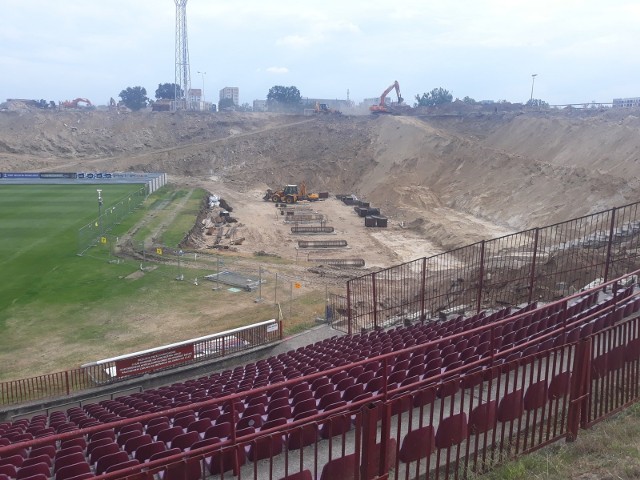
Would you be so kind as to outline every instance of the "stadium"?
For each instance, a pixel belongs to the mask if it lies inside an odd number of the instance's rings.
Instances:
[[[636,403],[639,397],[640,339],[638,158],[640,121],[626,109],[583,110],[461,112],[407,117],[304,117],[270,114],[59,112],[8,113],[0,117],[2,268],[5,278],[0,297],[0,480],[268,478],[279,480],[474,478],[510,460],[560,442],[575,441],[589,429]],[[330,192],[326,200],[285,206],[262,200],[266,189],[304,182],[311,191]]]

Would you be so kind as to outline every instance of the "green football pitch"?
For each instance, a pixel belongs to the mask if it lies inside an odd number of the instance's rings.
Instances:
[[[7,329],[16,326],[15,322],[27,323],[57,306],[68,304],[80,305],[111,293],[113,282],[106,281],[99,273],[102,263],[77,256],[79,228],[95,220],[98,215],[97,187],[103,189],[104,210],[132,192],[140,190],[141,184],[114,184],[106,185],[0,185],[0,290],[0,350],[19,348],[14,342],[7,344],[2,339],[16,338],[7,334]],[[42,325],[43,331],[52,326]]]
[[[217,271],[216,257],[201,259],[187,270],[170,260],[145,264],[146,270],[141,269],[141,259],[113,252],[113,238],[129,234],[134,243],[155,234],[158,226],[164,227],[158,239],[166,245],[175,245],[195,222],[204,191],[165,187],[152,195],[137,209],[113,227],[106,245],[98,244],[79,256],[79,229],[90,224],[93,228],[98,215],[97,188],[102,188],[105,201],[102,211],[106,211],[139,190],[141,185],[0,185],[0,363],[0,381],[29,377],[76,367],[84,363],[234,328],[274,317],[278,313],[272,302],[255,302],[253,294],[242,295],[219,288],[212,290],[201,281],[198,288],[191,279]],[[291,318],[287,328],[299,331],[324,307],[325,292],[313,290],[297,297],[286,308]],[[275,280],[262,295],[280,299],[292,298],[286,283]],[[175,281],[182,271],[188,281]],[[225,257],[225,265],[235,260]]]

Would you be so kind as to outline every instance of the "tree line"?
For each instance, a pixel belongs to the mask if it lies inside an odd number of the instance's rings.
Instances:
[[[267,97],[267,110],[277,112],[298,112],[305,108],[314,107],[304,103],[299,90],[296,86],[285,86],[277,85],[270,88]],[[453,102],[453,94],[446,89],[439,87],[424,93],[415,95],[414,107],[435,107]],[[120,92],[119,96],[123,104],[134,111],[144,108],[152,102],[147,96],[145,87],[137,86],[135,87],[128,87]],[[159,84],[155,92],[155,100],[172,100],[176,98],[183,98],[184,92],[176,83]],[[233,110],[248,111],[252,109],[248,103],[237,106],[231,98],[223,98],[218,103],[218,110]],[[548,103],[538,99],[531,99],[526,102],[525,106],[548,107]],[[475,100],[466,95],[461,101],[467,104],[478,104]]]

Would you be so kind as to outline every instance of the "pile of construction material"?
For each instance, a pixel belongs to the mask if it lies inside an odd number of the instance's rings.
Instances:
[[[354,210],[358,215],[360,217],[364,218],[366,228],[367,227],[377,227],[386,228],[388,225],[388,218],[380,214],[380,209],[371,206],[370,203],[360,200],[354,195],[336,195],[336,197],[342,200],[345,205],[353,206]]]
[[[215,195],[211,195],[208,199],[208,213],[200,220],[202,228],[206,236],[211,236],[215,237],[213,245],[207,248],[227,248],[231,245],[240,245],[244,241],[244,237],[238,237],[236,234],[238,227],[236,219],[231,216],[232,208],[224,199],[220,198]]]

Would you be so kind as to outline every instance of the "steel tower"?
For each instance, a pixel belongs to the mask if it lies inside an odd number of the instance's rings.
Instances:
[[[175,56],[175,93],[174,97],[176,109],[186,109],[191,107],[188,101],[188,97],[191,86],[188,43],[186,5],[188,0],[174,0],[176,7]]]

